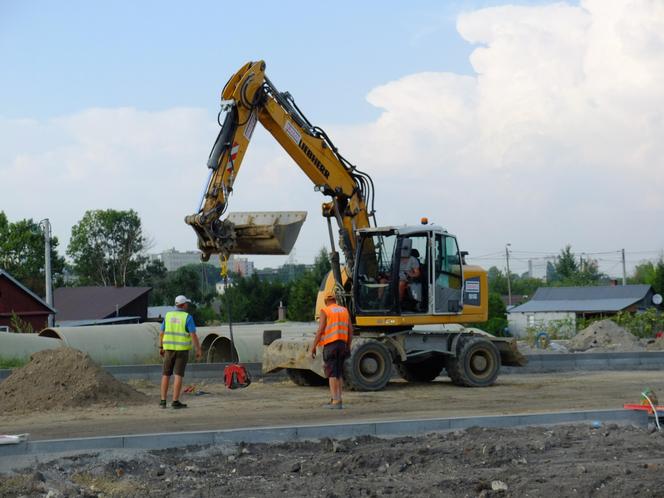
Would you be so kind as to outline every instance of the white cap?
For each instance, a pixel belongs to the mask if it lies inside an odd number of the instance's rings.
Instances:
[[[178,295],[175,299],[175,305],[181,305],[187,303],[191,303],[191,302],[186,296],[182,295]]]

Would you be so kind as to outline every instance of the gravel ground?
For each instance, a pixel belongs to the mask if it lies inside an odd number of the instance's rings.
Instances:
[[[189,497],[228,496],[310,496],[318,497],[403,496],[469,496],[473,497],[516,496],[594,496],[605,497],[628,496],[664,496],[664,438],[661,433],[629,426],[607,425],[596,427],[584,424],[516,429],[488,429],[472,428],[464,431],[394,439],[356,438],[340,441],[300,442],[266,445],[262,444],[155,451],[126,455],[110,453],[63,458],[17,473],[0,475],[0,496],[166,496]]]

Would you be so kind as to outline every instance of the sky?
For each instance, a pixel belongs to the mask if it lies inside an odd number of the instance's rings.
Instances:
[[[219,93],[230,76],[247,61],[264,60],[268,77],[280,91],[289,91],[310,121],[324,129],[347,159],[372,176],[376,186],[377,219],[380,225],[417,224],[422,216],[456,234],[471,263],[504,268],[507,243],[513,273],[526,272],[530,260],[537,276],[542,274],[546,260],[569,244],[577,255],[598,259],[601,270],[613,276],[621,276],[620,250],[625,249],[628,266],[660,257],[664,250],[664,139],[664,3],[657,0],[583,0],[575,2],[473,0],[440,2],[435,0],[350,2],[254,1],[249,8],[222,1],[177,2],[173,1],[37,1],[0,0],[0,208],[11,220],[49,218],[64,254],[74,224],[90,209],[135,209],[155,252],[173,248],[183,251],[196,249],[196,236],[182,218],[195,212],[207,177],[206,160],[218,130]],[[304,210],[309,214],[290,260],[308,264],[329,243],[326,224],[319,212],[324,198],[265,130],[257,129],[230,199],[229,211]],[[287,257],[253,257],[258,267],[282,264]]]

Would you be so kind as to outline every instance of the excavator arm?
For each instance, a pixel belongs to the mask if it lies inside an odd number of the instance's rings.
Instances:
[[[219,134],[210,154],[207,165],[210,170],[206,189],[201,200],[198,213],[186,217],[185,221],[194,228],[198,237],[198,246],[206,261],[212,253],[227,256],[232,253],[281,254],[289,252],[295,240],[283,234],[285,222],[271,220],[262,225],[250,216],[239,219],[232,216],[222,219],[226,212],[230,196],[257,123],[261,124],[278,142],[313,183],[314,189],[331,198],[330,202],[322,203],[322,215],[327,218],[332,244],[334,244],[330,219],[335,218],[339,228],[339,245],[344,254],[347,266],[352,267],[356,246],[355,229],[370,227],[370,218],[375,223],[373,207],[373,183],[370,177],[345,160],[323,130],[311,124],[298,108],[289,93],[280,93],[265,75],[265,62],[259,61],[246,63],[228,82],[222,91],[222,112],[226,112]],[[332,267],[340,274],[337,255]],[[333,259],[336,253],[333,245]]]

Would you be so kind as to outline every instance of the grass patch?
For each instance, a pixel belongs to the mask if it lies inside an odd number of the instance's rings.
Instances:
[[[24,359],[16,358],[6,358],[0,357],[0,369],[11,369],[21,367],[27,364],[28,360]]]

